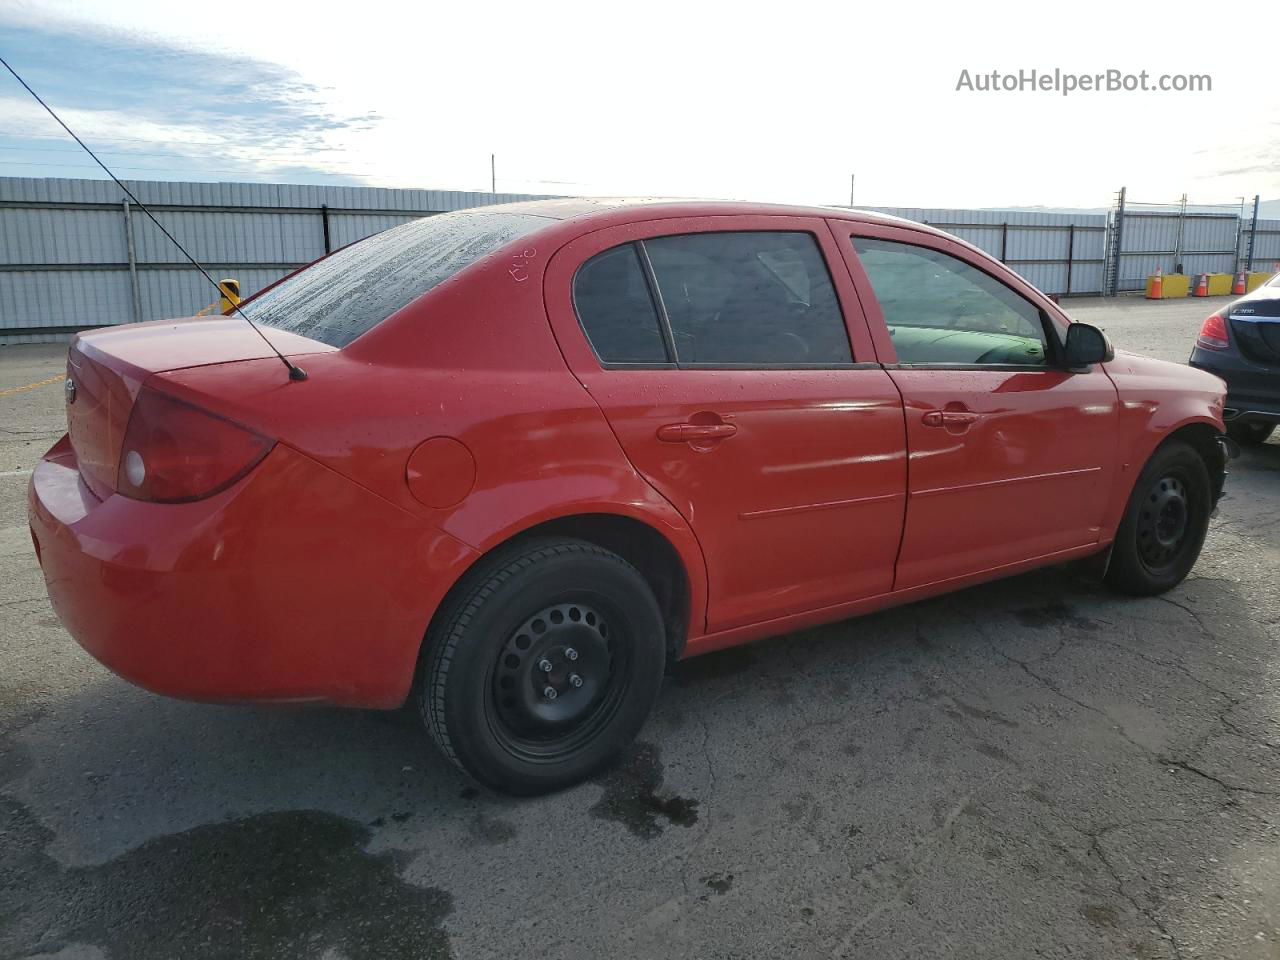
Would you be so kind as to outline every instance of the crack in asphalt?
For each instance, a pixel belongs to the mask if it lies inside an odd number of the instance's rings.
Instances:
[[[1132,739],[1119,723],[1102,709],[1072,696],[1064,691],[1052,679],[1034,671],[1029,664],[999,649],[992,641],[988,640],[988,645],[993,653],[1019,666],[1024,672],[1057,696],[1106,720],[1116,734],[1143,753],[1151,755],[1150,749]]]
[[[1103,848],[1099,835],[1090,836],[1089,852],[1097,857],[1113,880],[1118,893],[1141,915],[1147,918],[1164,939],[1168,941],[1174,952],[1175,960],[1181,960],[1182,954],[1181,947],[1177,939],[1153,910],[1143,906],[1128,889],[1123,879]]]
[[[1280,796],[1280,790],[1274,790],[1243,786],[1226,782],[1219,777],[1204,770],[1187,761],[1158,755],[1154,755],[1162,765],[1183,769],[1215,784],[1230,792],[1239,792],[1262,796]]]
[[[1215,694],[1226,698],[1234,705],[1241,704],[1242,700],[1229,691],[1215,686],[1195,674],[1183,663],[1151,656],[1127,644],[1100,636],[1097,641],[1130,654],[1149,663],[1175,670],[1194,682]]]
[[[710,748],[710,728],[705,715],[701,713],[697,716],[703,731],[702,744],[702,751],[706,764],[707,772],[711,788],[709,800],[716,796],[718,789],[718,781]],[[708,810],[708,819],[710,813]]]
[[[1114,884],[1118,893],[1133,907],[1136,913],[1147,919],[1161,936],[1168,941],[1174,952],[1175,960],[1180,960],[1183,954],[1181,944],[1163,920],[1155,913],[1154,909],[1144,906],[1131,891],[1103,845],[1106,837],[1115,832],[1135,827],[1148,827],[1158,824],[1182,826],[1199,822],[1198,818],[1146,817],[1111,823],[1092,829],[1080,826],[1067,817],[1050,808],[1046,808],[1045,812],[1059,823],[1088,841],[1084,854],[1097,858]],[[1233,806],[1235,801],[1228,801],[1227,806]]]
[[[939,826],[923,834],[918,834],[909,841],[908,847],[901,855],[880,857],[851,872],[850,879],[858,879],[861,875],[887,863],[898,863],[903,875],[889,878],[894,888],[892,895],[881,899],[856,922],[848,928],[831,953],[832,958],[845,957],[858,933],[889,909],[907,902],[911,886],[919,873],[931,860],[924,855],[937,852],[943,842],[952,838],[955,822],[970,804],[997,780],[1006,775],[1007,771],[1001,769],[985,780],[951,807]]]
[[[1017,665],[1029,676],[1059,697],[1107,720],[1114,731],[1127,742],[1162,765],[1184,769],[1216,784],[1229,791],[1247,793],[1264,796],[1280,796],[1280,791],[1229,783],[1187,761],[1169,758],[1154,751],[1130,737],[1120,724],[1105,711],[1065,692],[1056,682],[1032,669],[1030,663],[1009,654],[999,648],[976,618],[970,617],[970,621],[995,654]],[[1272,744],[1248,735],[1226,718],[1226,713],[1246,702],[1227,691],[1217,688],[1198,677],[1183,664],[1165,661],[1147,656],[1125,645],[1102,638],[1097,639],[1135,654],[1142,659],[1178,670],[1192,680],[1226,699],[1229,705],[1214,714],[1214,721],[1231,730],[1243,739],[1271,749],[1278,749]],[[1193,619],[1204,636],[1216,643],[1218,638],[1197,613],[1183,603],[1164,596],[1154,597],[1185,612]],[[1207,733],[1195,743],[1195,750],[1207,740],[1211,733]],[[1045,662],[1048,658],[1040,658],[1033,662]]]
[[[1163,766],[1188,772],[1220,789],[1225,794],[1227,806],[1237,807],[1236,795],[1280,796],[1280,791],[1234,783],[1207,771],[1190,761],[1163,755],[1136,741],[1105,711],[1068,693],[1054,679],[1034,670],[1030,662],[1003,651],[976,618],[970,618],[971,623],[993,652],[1007,661],[1016,665],[1028,676],[1057,697],[1082,709],[1103,717],[1116,735]],[[1097,858],[1113,881],[1118,892],[1138,914],[1146,918],[1169,944],[1176,960],[1181,960],[1183,953],[1181,945],[1155,908],[1144,906],[1130,890],[1104,847],[1103,838],[1112,831],[1131,824],[1112,824],[1093,831],[1085,830],[1053,812],[1057,820],[1089,840],[1088,852]],[[1225,701],[1221,708],[1215,711],[1211,726],[1220,725],[1245,741],[1258,744],[1272,750],[1280,750],[1279,746],[1249,735],[1228,717],[1229,713],[1244,704],[1246,700],[1199,677],[1185,664],[1154,657],[1119,642],[1105,638],[1096,638],[1111,646],[1132,654],[1145,661],[1174,670]],[[1169,597],[1156,597],[1162,601],[1181,610],[1193,620],[1204,637],[1216,644],[1221,641],[1196,610]],[[1066,641],[1064,636],[1051,655],[1035,659],[1036,664],[1047,662],[1057,656]],[[864,869],[874,869],[880,862],[872,860]],[[1211,730],[1197,742],[1201,744],[1211,736]],[[1158,820],[1146,819],[1137,823],[1150,824]]]
[[[1245,731],[1226,716],[1230,709],[1217,719],[1234,735],[1243,740],[1273,751],[1280,752],[1280,743],[1274,743],[1268,740],[1262,739]]]
[[[1165,595],[1156,595],[1152,599],[1171,605],[1183,611],[1193,619],[1204,636],[1216,644],[1221,642],[1215,632],[1209,629],[1196,611],[1183,603]]]

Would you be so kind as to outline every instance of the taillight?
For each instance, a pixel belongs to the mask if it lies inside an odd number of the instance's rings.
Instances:
[[[142,387],[135,400],[121,450],[116,489],[120,493],[135,499],[171,503],[202,499],[228,487],[259,463],[273,446],[275,442],[244,427],[148,387]]]
[[[1198,335],[1196,342],[1198,346],[1211,350],[1225,350],[1229,345],[1227,327],[1224,318],[1215,312],[1206,318]]]

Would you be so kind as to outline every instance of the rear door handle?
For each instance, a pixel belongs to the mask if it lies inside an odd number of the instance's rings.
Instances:
[[[967,411],[933,410],[925,413],[922,418],[923,425],[934,427],[965,426],[973,424],[980,418],[979,414]]]
[[[681,423],[665,425],[657,429],[657,436],[659,440],[673,443],[702,441],[712,439],[723,439],[735,435],[737,431],[736,425],[728,423],[709,424]]]

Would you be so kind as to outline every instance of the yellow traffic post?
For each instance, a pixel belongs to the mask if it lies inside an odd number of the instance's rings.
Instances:
[[[219,304],[220,312],[224,314],[228,312],[241,301],[239,281],[233,278],[227,278],[219,281],[218,286],[222,295]]]

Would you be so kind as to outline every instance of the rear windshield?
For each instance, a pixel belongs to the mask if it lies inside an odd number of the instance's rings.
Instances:
[[[397,226],[351,245],[291,277],[241,308],[256,323],[294,333],[341,348],[426,292],[503,245],[550,224],[547,218],[523,214],[460,211],[431,216]]]

